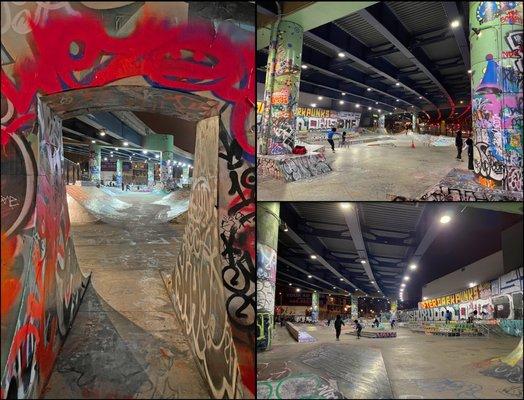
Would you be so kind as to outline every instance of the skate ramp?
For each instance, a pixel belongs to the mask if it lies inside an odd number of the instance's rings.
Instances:
[[[95,216],[86,210],[86,208],[82,205],[74,198],[67,192],[67,200],[69,211],[71,225],[81,225],[98,222],[100,219]]]
[[[484,376],[489,376],[500,379],[504,379],[511,383],[523,384],[523,339],[521,338],[519,343],[515,349],[511,353],[504,357],[498,357],[490,360],[490,366],[481,372]]]
[[[103,191],[102,189],[92,186],[69,185],[67,188],[67,194],[69,195],[91,214],[97,219],[109,218],[112,219],[124,219],[126,213],[122,211],[130,208],[133,204],[126,203]]]
[[[161,211],[157,214],[157,218],[162,221],[166,222],[176,220],[176,222],[182,222],[187,219],[187,213],[189,205],[190,189],[181,189],[172,192],[165,196],[161,199],[154,202],[151,204],[159,205],[163,205],[169,207],[169,208]]]

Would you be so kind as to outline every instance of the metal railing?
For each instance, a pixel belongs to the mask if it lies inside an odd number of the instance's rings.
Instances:
[[[75,185],[76,181],[81,179],[81,171],[80,166],[76,163],[64,157],[63,165],[62,166],[63,178],[67,186],[68,185]]]

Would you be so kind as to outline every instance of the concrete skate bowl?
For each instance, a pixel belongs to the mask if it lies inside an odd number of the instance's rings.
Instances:
[[[511,353],[504,357],[498,357],[490,360],[484,365],[485,369],[481,370],[481,374],[499,379],[507,380],[510,383],[523,385],[523,340],[521,336],[520,342]]]
[[[233,41],[231,32],[209,23],[173,24],[174,17],[164,8],[161,13],[152,2],[144,6],[153,8],[140,16],[132,33],[125,37],[109,36],[99,15],[90,11],[54,12],[38,23],[29,22],[30,29],[22,34],[14,30],[2,37],[2,43],[17,60],[2,70],[2,275],[1,397],[38,397],[44,387],[87,285],[77,263],[72,239],[63,170],[62,119],[99,111],[148,111],[198,121],[193,183],[186,227],[178,260],[173,260],[172,295],[176,313],[183,325],[198,366],[212,397],[254,397],[254,214],[254,136],[248,128],[254,124],[254,83],[253,36],[237,35]],[[11,3],[5,7],[36,7],[31,3]],[[64,3],[68,7],[85,7],[74,3]]]

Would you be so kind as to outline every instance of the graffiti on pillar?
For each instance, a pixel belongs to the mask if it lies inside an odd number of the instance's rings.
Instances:
[[[523,21],[522,19],[515,9],[517,6],[517,2],[505,2],[485,1],[481,1],[476,10],[476,19],[481,24],[487,23],[500,17],[502,23],[515,24]]]
[[[318,321],[319,311],[319,294],[315,291],[312,295],[312,308],[311,317],[313,322],[317,322]]]
[[[253,34],[241,40],[232,37],[230,27],[209,23],[173,24],[174,15],[160,14],[152,2],[141,7],[151,9],[141,12],[129,34],[124,36],[107,31],[100,13],[81,3],[2,2],[2,35],[2,43],[8,53],[13,48],[21,49],[9,67],[2,66],[1,77],[2,113],[0,143],[2,147],[2,290],[2,316],[2,354],[8,354],[6,365],[2,365],[1,396],[37,397],[50,373],[64,333],[78,307],[82,285],[70,234],[65,188],[61,174],[62,140],[58,133],[61,120],[44,107],[36,108],[38,96],[106,86],[131,77],[137,85],[187,92],[196,92],[227,104],[222,119],[227,120],[223,142],[235,148],[234,166],[242,160],[243,166],[237,170],[243,197],[231,189],[238,183],[227,180],[217,186],[217,169],[213,176],[194,173],[193,217],[188,221],[194,231],[186,231],[178,276],[179,307],[183,307],[187,333],[211,391],[217,397],[254,396],[254,387],[248,383],[255,366],[238,365],[236,334],[229,325],[245,319],[244,304],[232,301],[226,310],[226,301],[230,295],[224,288],[220,259],[219,231],[232,241],[236,266],[240,269],[250,265],[252,276],[247,297],[254,303],[254,218],[248,215],[254,212],[254,173],[245,173],[254,164],[254,150],[246,122],[254,111],[254,83]],[[216,191],[227,199],[234,223],[218,228]],[[219,267],[212,270],[199,267],[212,260]],[[254,343],[254,332],[245,330],[239,337],[246,337]],[[212,217],[215,229],[201,226]],[[199,276],[197,287],[185,279]],[[253,353],[253,348],[243,346],[243,352]],[[234,233],[227,231],[232,226],[238,227]],[[252,311],[250,318],[253,327],[255,318]],[[38,168],[38,174],[25,174]],[[237,259],[242,259],[243,267],[238,265]],[[17,46],[21,41],[29,46]],[[36,135],[35,126],[42,130]],[[69,98],[64,96],[64,107]],[[215,160],[218,165],[216,144]]]
[[[301,68],[300,64],[302,40],[302,28],[293,22],[281,21],[276,37],[270,44],[271,59],[275,61],[274,70],[269,78],[273,82],[272,87],[268,87],[265,94],[265,103],[269,105],[265,115],[270,115],[272,119],[268,122],[270,127],[270,132],[268,144],[268,154],[290,154],[294,146],[296,131],[295,123],[298,100]]]
[[[264,310],[272,313],[274,312],[275,292],[276,268],[276,263],[277,255],[275,250],[265,244],[257,243],[257,310]]]
[[[274,320],[274,316],[272,312],[257,311],[257,317],[256,327],[257,331],[256,340],[256,347],[259,351],[267,349],[271,347],[271,343],[273,335]]]

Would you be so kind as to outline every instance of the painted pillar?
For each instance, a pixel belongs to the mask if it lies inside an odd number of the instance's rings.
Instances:
[[[173,158],[173,151],[162,151],[161,158],[161,182],[164,189],[168,190],[172,190],[174,187],[174,182],[172,177],[173,163],[174,163]]]
[[[153,187],[154,185],[154,162],[149,161],[147,164],[148,166],[148,187]]]
[[[187,165],[182,168],[182,183],[185,184],[189,183],[189,165],[185,164]]]
[[[419,129],[417,121],[417,115],[418,114],[414,113],[412,115],[412,129],[414,133],[418,133],[419,131]]]
[[[358,305],[358,296],[352,295],[351,298],[351,320],[353,321],[356,319],[358,319],[359,312]]]
[[[123,163],[121,159],[117,159],[116,164],[116,179],[118,187],[121,187],[122,183],[123,176],[122,171],[122,163]]]
[[[390,299],[390,307],[391,319],[395,319],[396,321],[397,307],[397,300],[394,299]]]
[[[274,321],[275,288],[277,255],[277,249],[279,225],[279,214],[280,204],[277,202],[263,202],[257,204],[257,273],[257,350],[270,350],[273,333]]]
[[[296,114],[298,105],[303,35],[303,28],[294,22],[286,21],[280,21],[277,28],[274,23],[269,50],[264,97],[264,105],[259,138],[260,145],[259,152],[263,154],[290,154],[294,146],[296,134]]]
[[[318,292],[313,292],[312,295],[312,312],[311,317],[313,322],[317,322],[318,321],[319,311],[319,296]]]
[[[470,29],[472,110],[474,150],[474,170],[480,183],[490,187],[499,187],[506,190],[522,191],[522,155],[523,141],[522,137],[523,125],[522,121],[523,97],[522,81],[523,77],[523,41],[523,2],[498,2],[470,2]]]
[[[101,179],[101,146],[94,144],[90,144],[89,151],[89,171],[90,181],[99,183]]]
[[[379,117],[378,123],[378,127],[381,128],[385,128],[385,115],[383,114],[382,113]]]

